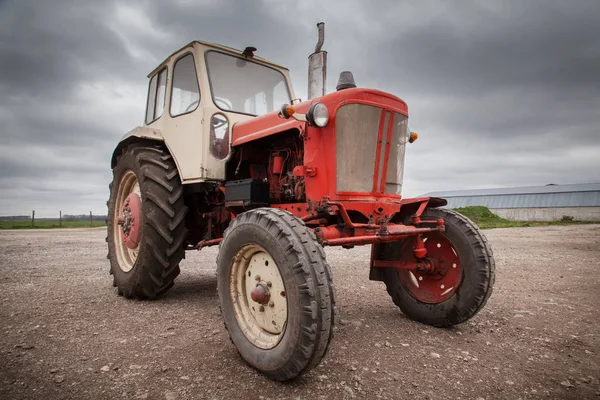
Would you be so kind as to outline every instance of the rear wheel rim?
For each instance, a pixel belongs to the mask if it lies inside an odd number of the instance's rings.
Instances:
[[[452,241],[444,235],[438,232],[431,232],[424,237],[424,243],[427,253],[425,257],[433,266],[433,270],[429,272],[425,272],[414,269],[400,270],[399,275],[401,282],[406,289],[413,297],[419,301],[430,304],[436,304],[447,300],[454,294],[462,282],[463,272],[463,266],[458,251]]]
[[[288,312],[285,286],[278,267],[269,253],[259,245],[249,244],[242,247],[234,257],[231,270],[229,294],[233,307],[234,314],[239,327],[249,341],[256,347],[267,350],[277,346],[284,334],[287,323]],[[252,297],[252,291],[262,293],[262,298],[258,301]]]
[[[128,272],[132,270],[138,257],[139,249],[139,243],[132,248],[130,243],[128,247],[126,237],[129,236],[125,234],[126,226],[132,227],[134,224],[139,233],[141,221],[140,218],[142,202],[140,186],[137,177],[133,171],[128,170],[123,175],[119,183],[115,205],[115,210],[113,224],[113,236],[116,246],[116,256],[118,265],[123,272]],[[138,217],[132,221],[130,216],[124,215],[123,210],[128,199],[132,199],[132,197],[137,197],[137,201],[135,213]]]

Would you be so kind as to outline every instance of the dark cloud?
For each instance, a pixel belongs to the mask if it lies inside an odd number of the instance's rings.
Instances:
[[[325,49],[329,51],[328,90],[334,90],[339,71],[352,70],[359,86],[372,87],[394,93],[409,102],[411,128],[422,134],[419,140],[408,148],[404,194],[415,195],[434,190],[597,181],[600,114],[600,29],[597,22],[600,4],[594,0],[571,2],[553,0],[456,3],[379,1],[367,2],[350,0],[342,2],[212,1],[63,1],[0,0],[0,121],[2,145],[0,149],[0,214],[24,214],[33,209],[53,215],[60,209],[68,213],[105,212],[110,155],[121,134],[142,123],[148,73],[169,54],[195,38],[241,48],[254,44],[260,55],[290,68],[297,96],[306,97],[306,57],[314,50],[317,21],[326,21]]]
[[[9,1],[1,6],[1,48],[0,68],[4,71],[10,71],[10,77],[4,76],[1,82],[3,88],[11,94],[10,99],[17,99],[53,96],[59,99],[68,98],[73,90],[82,82],[91,82],[108,78],[126,80],[137,75],[131,67],[136,67],[134,58],[127,50],[119,35],[108,26],[104,17],[110,16],[113,2],[55,1],[51,3],[27,1]]]

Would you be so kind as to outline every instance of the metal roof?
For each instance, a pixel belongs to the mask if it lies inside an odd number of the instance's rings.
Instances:
[[[189,47],[191,48],[196,45],[202,45],[229,52],[234,53],[239,56],[243,56],[242,51],[231,47],[214,43],[197,40],[193,40],[193,41],[182,47],[171,54],[161,63],[147,75],[149,79],[154,73],[160,69],[169,62],[170,59],[183,50]],[[277,68],[289,71],[289,69],[283,66],[279,65],[261,57],[254,55],[251,59],[252,61],[256,61],[260,63],[267,64]]]
[[[592,183],[588,184],[577,184],[519,187],[469,190],[446,191],[430,192],[423,196],[440,197],[448,200],[448,207],[453,208],[480,205],[490,208],[528,208],[551,207],[575,207],[600,206],[600,183]]]

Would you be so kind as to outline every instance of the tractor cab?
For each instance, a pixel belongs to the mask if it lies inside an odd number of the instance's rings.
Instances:
[[[250,47],[242,51],[215,44],[194,41],[171,55],[149,75],[149,85],[144,126],[135,129],[126,135],[148,135],[153,139],[160,137],[172,154],[177,154],[176,161],[183,183],[190,183],[214,180],[221,181],[225,179],[225,165],[230,157],[232,125],[280,109],[281,105],[292,101],[294,94],[289,75],[289,71],[285,68],[254,55],[255,48]]]

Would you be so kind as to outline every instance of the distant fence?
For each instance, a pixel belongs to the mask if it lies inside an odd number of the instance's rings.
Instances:
[[[58,218],[38,218],[35,214],[35,210],[33,210],[30,216],[0,216],[0,229],[16,229],[39,228],[63,228],[86,227],[98,227],[106,225],[106,215],[94,215],[91,210],[89,215],[85,214],[77,215],[63,215],[62,211],[59,211]]]

